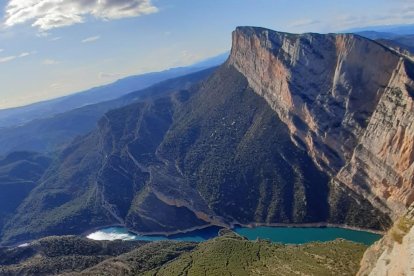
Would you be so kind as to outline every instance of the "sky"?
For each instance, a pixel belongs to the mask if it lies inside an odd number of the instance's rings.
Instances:
[[[238,26],[259,26],[281,31],[294,32],[337,32],[357,27],[414,23],[414,0],[208,0],[0,0],[0,109],[12,107],[69,94],[111,82],[122,77],[187,65],[227,51],[231,48],[231,32]]]

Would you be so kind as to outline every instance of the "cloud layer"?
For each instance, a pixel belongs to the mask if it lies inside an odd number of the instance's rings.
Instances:
[[[6,7],[5,14],[5,26],[13,26],[21,23],[32,22],[32,26],[38,28],[42,31],[84,22],[88,16],[104,20],[108,20],[139,16],[157,12],[158,10],[151,2],[151,0],[61,0],[10,0]]]

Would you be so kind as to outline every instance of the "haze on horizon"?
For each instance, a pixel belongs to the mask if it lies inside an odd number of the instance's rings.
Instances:
[[[176,0],[117,0],[93,1],[69,0],[65,1],[49,0],[8,0],[0,3],[0,109],[21,105],[74,93],[91,87],[108,83],[125,76],[191,64],[197,61],[228,51],[232,40],[230,34],[236,26],[245,25],[259,26],[289,32],[336,32],[352,28],[381,25],[410,24],[414,23],[414,2],[407,0],[365,0],[336,1],[318,0],[314,1],[286,0],[225,0],[196,1]]]

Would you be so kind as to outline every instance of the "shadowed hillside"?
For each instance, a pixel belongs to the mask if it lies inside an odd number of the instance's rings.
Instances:
[[[206,81],[188,90],[183,90],[166,97],[137,103],[109,112],[100,120],[98,128],[90,134],[76,140],[63,151],[42,179],[41,184],[31,193],[5,228],[3,240],[13,241],[30,239],[50,234],[71,234],[80,233],[94,227],[111,224],[124,224],[135,230],[143,232],[172,232],[199,226],[257,222],[268,223],[335,222],[364,227],[381,228],[388,224],[387,219],[373,209],[370,204],[351,192],[331,185],[327,176],[317,168],[307,154],[293,144],[285,126],[264,100],[250,89],[245,78],[231,66],[225,65]]]

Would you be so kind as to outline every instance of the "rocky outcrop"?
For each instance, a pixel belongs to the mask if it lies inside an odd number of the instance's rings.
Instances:
[[[233,33],[233,45],[229,63],[235,66],[245,76],[256,93],[263,96],[288,127],[293,141],[299,146],[306,149],[317,165],[331,176],[334,183],[347,186],[371,201],[373,205],[395,218],[404,212],[407,206],[414,200],[413,187],[414,130],[413,83],[413,66],[410,60],[375,42],[356,35],[348,34],[329,35],[309,34],[298,35],[271,31],[263,28],[239,27]]]
[[[347,34],[333,35],[306,34],[298,35],[275,32],[260,28],[241,27],[233,33],[233,47],[229,62],[245,75],[254,91],[264,97],[288,127],[293,141],[299,146],[307,149],[316,164],[330,175],[334,187],[348,187],[371,202],[377,208],[387,213],[396,221],[394,226],[386,236],[368,250],[364,257],[359,275],[411,275],[414,271],[414,231],[412,225],[414,206],[410,207],[409,212],[400,218],[414,200],[414,67],[410,58],[362,37]]]
[[[414,204],[409,208],[407,213],[397,221],[393,227],[383,238],[368,249],[365,253],[361,262],[361,267],[357,275],[362,276],[368,275],[373,276],[400,275],[413,275],[414,271]]]
[[[355,186],[359,193],[372,198],[371,202],[378,201],[391,209],[395,218],[402,214],[414,199],[414,104],[413,100],[414,84],[412,77],[414,71],[411,63],[406,60],[400,60],[388,85],[382,95],[374,113],[371,117],[366,129],[353,153],[353,155],[347,165],[337,175],[338,180],[350,186]]]

